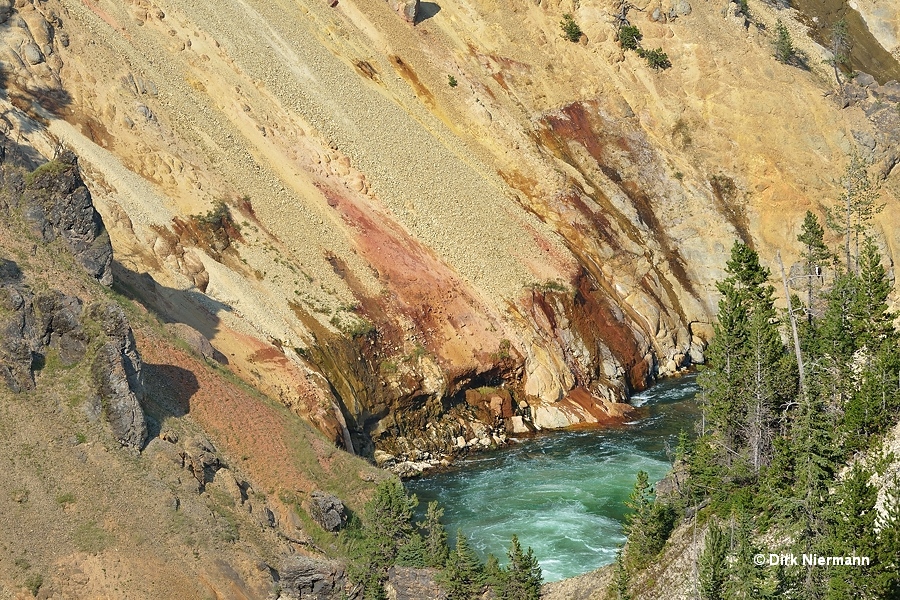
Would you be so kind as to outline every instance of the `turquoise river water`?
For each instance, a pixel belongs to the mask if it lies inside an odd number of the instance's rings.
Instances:
[[[625,541],[622,529],[626,501],[639,470],[647,471],[654,483],[667,474],[680,429],[691,432],[699,414],[694,397],[698,390],[694,375],[660,382],[647,391],[632,398],[632,403],[642,408],[638,420],[614,429],[550,432],[515,441],[511,447],[479,454],[458,464],[453,470],[407,482],[407,489],[418,496],[422,511],[429,501],[436,500],[445,508],[444,522],[452,540],[458,527],[465,533],[482,558],[493,552],[504,564],[511,535],[518,535],[523,547],[532,546],[548,582],[579,575],[614,561],[616,549]]]

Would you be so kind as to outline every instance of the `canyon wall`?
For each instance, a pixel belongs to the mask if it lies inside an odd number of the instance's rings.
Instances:
[[[74,151],[109,231],[116,258],[111,267],[120,288],[171,321],[200,331],[240,377],[290,407],[342,446],[371,457],[377,448],[402,459],[424,460],[502,442],[509,431],[621,420],[628,394],[704,358],[727,254],[735,239],[754,245],[770,265],[779,249],[789,264],[799,255],[795,237],[807,208],[820,215],[840,194],[840,178],[852,150],[870,159],[888,209],[878,217],[875,234],[891,269],[900,249],[897,230],[899,91],[862,77],[838,91],[824,50],[809,38],[799,14],[750,0],[750,19],[733,4],[639,0],[626,15],[643,32],[643,47],[664,49],[673,66],[657,72],[615,40],[619,1],[470,0],[399,7],[379,0],[196,2],[192,0],[0,1],[0,57],[5,86],[3,132],[52,156],[59,147]],[[771,40],[777,18],[787,24],[805,58],[800,66],[777,63]],[[559,21],[570,12],[585,33],[577,43],[562,37]],[[897,21],[881,6],[878,19]],[[875,36],[889,44],[888,27]]]

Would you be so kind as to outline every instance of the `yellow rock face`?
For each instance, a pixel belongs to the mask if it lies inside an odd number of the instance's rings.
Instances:
[[[37,4],[15,3],[2,34],[9,128],[51,153],[57,143],[73,148],[109,227],[120,268],[117,275],[156,309],[207,334],[239,374],[341,438],[345,418],[360,450],[372,434],[386,445],[442,418],[466,387],[507,385],[523,402],[548,406],[583,388],[597,399],[622,400],[630,390],[701,357],[718,301],[714,287],[735,238],[753,244],[769,264],[778,249],[789,263],[800,251],[795,240],[805,210],[819,213],[838,198],[846,157],[857,144],[885,169],[890,161],[888,137],[858,104],[844,108],[829,95],[835,87],[822,49],[803,37],[800,24],[751,0],[756,25],[720,11],[720,3],[690,3],[652,2],[627,16],[643,31],[643,47],[665,50],[673,67],[656,72],[635,54],[619,49],[613,23],[619,2],[591,0],[577,4],[496,0],[423,3],[413,26],[382,0],[75,1],[50,0]],[[888,169],[881,193],[889,208],[879,218],[875,231],[892,264],[900,247],[895,221],[898,169]],[[771,36],[776,16],[786,19],[810,71],[774,61]],[[578,44],[563,39],[559,22],[570,11],[586,34]],[[428,444],[451,448],[464,425],[449,426]],[[210,228],[208,217],[224,202],[226,218]]]

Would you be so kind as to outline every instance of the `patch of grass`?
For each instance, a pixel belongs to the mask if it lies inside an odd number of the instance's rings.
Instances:
[[[386,359],[382,360],[379,366],[380,372],[384,374],[395,374],[398,370],[398,365],[394,362]]]
[[[491,357],[494,360],[505,360],[510,358],[510,354],[511,344],[510,340],[504,338],[500,340],[499,346],[497,352],[492,354]]]
[[[36,169],[25,176],[25,180],[26,186],[31,187],[37,180],[45,178],[52,178],[57,176],[66,170],[70,166],[56,160],[52,160],[40,166]]]
[[[691,146],[693,142],[691,134],[690,126],[686,120],[680,117],[673,126],[672,131],[672,137],[678,146],[683,149]]]
[[[532,285],[532,289],[542,292],[557,292],[566,293],[570,290],[565,285],[558,281],[554,280],[549,280],[542,283],[536,283]]]
[[[73,493],[69,492],[58,495],[56,498],[56,501],[58,505],[64,506],[75,503],[76,499]]]
[[[40,589],[43,585],[43,578],[41,574],[37,573],[28,576],[25,580],[24,585],[32,595],[32,596],[36,597]]]
[[[82,432],[76,432],[75,436],[77,444],[82,444],[86,443],[87,439],[87,436]]]
[[[81,524],[76,527],[73,533],[73,541],[76,547],[80,551],[91,554],[96,554],[100,552],[108,546],[111,540],[110,534],[101,527],[94,521],[90,521]]]

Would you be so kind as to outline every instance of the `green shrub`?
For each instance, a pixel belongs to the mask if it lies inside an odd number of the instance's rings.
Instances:
[[[457,87],[458,83],[456,79],[453,75],[448,75],[448,85],[452,88],[453,88]]]
[[[624,50],[638,50],[640,41],[642,38],[642,34],[637,26],[627,25],[620,28],[617,35],[617,39]]]
[[[666,69],[671,67],[671,63],[666,53],[660,48],[649,50],[640,48],[636,51],[640,57],[645,59],[648,65],[656,70]]]
[[[563,37],[572,42],[578,42],[580,39],[583,33],[578,24],[576,23],[572,14],[568,13],[563,15],[563,20],[559,23],[563,31]]]

